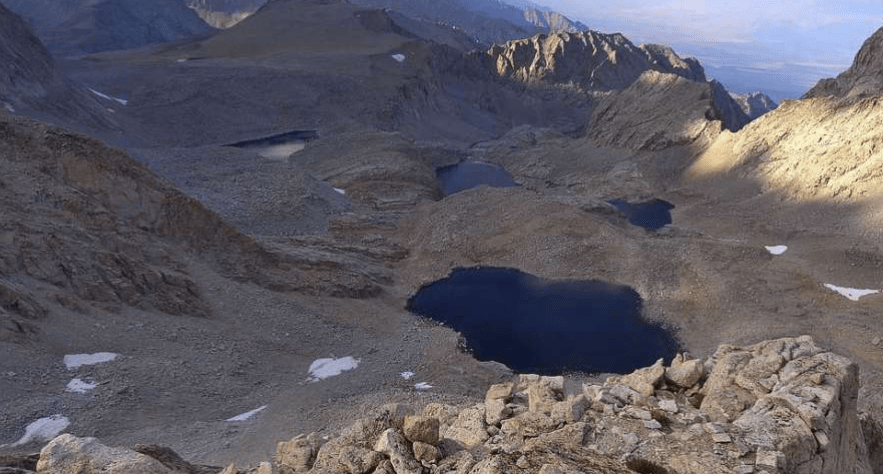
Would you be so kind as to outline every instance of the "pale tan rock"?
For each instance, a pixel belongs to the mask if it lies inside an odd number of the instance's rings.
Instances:
[[[41,474],[60,474],[64,473],[91,474],[172,474],[171,470],[153,458],[125,448],[108,447],[94,438],[81,438],[68,434],[62,434],[51,441],[41,450],[36,473]]]
[[[417,441],[412,444],[415,460],[422,462],[436,462],[440,456],[439,450],[433,445]]]
[[[584,395],[581,394],[577,396],[570,396],[564,401],[555,403],[552,408],[551,414],[551,418],[558,423],[572,423],[580,421],[588,408],[589,403]]]
[[[698,359],[686,360],[682,354],[678,354],[673,360],[670,367],[665,369],[665,380],[677,386],[685,388],[693,387],[704,375],[704,365],[703,361]]]
[[[620,383],[624,384],[646,397],[654,396],[655,388],[661,381],[665,373],[665,369],[663,365],[663,359],[659,359],[653,366],[636,370],[630,374],[624,376],[619,379]]]
[[[279,465],[292,470],[296,473],[306,472],[310,469],[321,446],[321,440],[316,433],[311,433],[309,436],[299,435],[286,442],[278,442],[277,447],[276,456],[275,460]]]
[[[552,411],[554,404],[558,402],[557,395],[550,385],[542,383],[533,383],[529,385],[527,390],[529,402],[528,408],[530,412],[549,413]]]
[[[235,464],[236,463],[231,463],[222,470],[219,474],[238,474],[239,472]]]
[[[340,450],[339,461],[347,470],[351,474],[365,474],[373,470],[383,459],[383,455],[375,451],[355,446],[346,446]]]
[[[439,443],[439,428],[440,424],[438,418],[418,416],[407,416],[404,421],[403,432],[406,438],[412,442],[420,442],[433,445]]]
[[[413,456],[412,451],[408,446],[405,437],[398,430],[391,428],[383,432],[378,439],[374,447],[375,451],[382,453],[389,457],[396,474],[422,474],[422,467]]]
[[[489,437],[484,418],[484,407],[482,405],[462,410],[453,424],[444,431],[443,438],[451,440],[458,444],[465,449],[472,449],[484,443]]]
[[[278,471],[272,463],[268,462],[261,462],[253,472],[253,474],[278,474]]]
[[[511,415],[512,411],[505,405],[510,401],[515,384],[511,383],[498,384],[492,385],[486,393],[485,402],[486,423],[489,425],[497,425],[504,419]]]

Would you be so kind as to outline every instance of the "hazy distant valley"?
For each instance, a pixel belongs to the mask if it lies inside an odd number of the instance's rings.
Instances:
[[[0,472],[86,472],[222,472],[300,473],[654,472],[635,459],[681,474],[710,472],[883,473],[883,321],[883,206],[883,107],[883,28],[869,38],[848,70],[813,87],[803,98],[777,104],[761,92],[739,96],[708,76],[703,64],[664,45],[638,44],[616,32],[602,32],[539,5],[496,1],[260,0],[0,0],[0,243]],[[596,292],[617,296],[608,308],[627,306],[631,334],[612,317],[599,338],[578,297]],[[455,292],[418,301],[415,295],[441,281]],[[509,312],[520,316],[491,330],[468,321],[505,319]],[[74,436],[125,449],[108,454]],[[146,444],[168,446],[193,465],[171,456]],[[613,363],[574,364],[599,353]],[[461,302],[483,303],[467,318]],[[101,459],[132,463],[113,471]],[[417,307],[444,312],[434,320]]]

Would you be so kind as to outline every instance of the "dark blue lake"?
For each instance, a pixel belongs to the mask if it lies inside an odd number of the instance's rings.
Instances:
[[[626,373],[652,364],[660,357],[671,359],[679,348],[671,335],[659,325],[649,323],[641,317],[642,300],[632,288],[598,281],[547,280],[513,269],[484,267],[455,269],[448,277],[423,287],[408,302],[407,310],[442,323],[461,333],[474,357],[481,361],[495,360],[520,373],[559,374],[572,371]]]
[[[468,189],[484,185],[492,187],[518,187],[511,174],[501,167],[495,164],[475,161],[465,161],[458,164],[437,168],[436,173],[445,195],[450,195]]]
[[[657,230],[667,225],[672,223],[671,210],[676,206],[663,200],[655,199],[650,201],[637,203],[629,203],[621,199],[607,201],[623,212],[631,224],[643,227],[649,230]]]

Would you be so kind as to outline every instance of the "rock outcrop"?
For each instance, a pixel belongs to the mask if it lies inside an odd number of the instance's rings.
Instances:
[[[669,48],[658,45],[636,45],[620,34],[605,34],[589,30],[581,33],[561,33],[535,36],[493,46],[488,52],[499,75],[530,83],[538,82],[574,85],[586,91],[604,91],[623,90],[633,83],[642,73],[651,70],[678,75],[693,81],[706,81],[704,70],[695,58],[682,59]]]
[[[883,28],[880,28],[870,37],[864,43],[855,57],[851,67],[836,77],[823,79],[805,94],[802,98],[816,98],[828,96],[833,96],[839,98],[857,98],[880,95],[883,91]]]
[[[680,76],[648,70],[624,91],[611,94],[601,100],[594,110],[588,135],[598,145],[630,148],[636,150],[661,150],[672,146],[692,144],[701,138],[709,141],[717,136],[722,128],[736,128],[744,124],[745,118],[738,107],[726,107],[733,102],[724,101],[721,107],[718,98],[727,94],[713,82],[697,82],[688,80]]]
[[[417,414],[409,407],[392,403],[345,429],[337,437],[299,436],[278,445],[276,458],[245,472],[228,465],[224,473],[402,474],[445,473],[480,474],[501,473],[625,473],[731,474],[760,473],[805,474],[872,474],[856,404],[858,392],[858,366],[850,360],[818,347],[809,336],[764,341],[748,347],[722,346],[706,361],[678,356],[669,368],[661,362],[627,375],[611,377],[602,384],[584,384],[581,391],[567,390],[564,378],[521,374],[512,381],[489,387],[484,403],[472,406],[452,406],[430,402]],[[151,446],[146,456],[124,448],[109,448],[92,439],[63,434],[43,448],[37,466],[37,473],[66,472],[76,464],[84,472],[172,472],[204,472],[221,470],[186,463],[170,450]]]
[[[484,404],[463,407],[430,403],[418,414],[405,405],[386,405],[370,417],[358,421],[335,437],[299,436],[278,445],[276,459],[244,472],[231,465],[223,472],[340,474],[503,473],[589,473],[676,472],[680,474],[780,473],[797,474],[872,474],[857,410],[858,366],[850,360],[819,348],[809,336],[766,341],[744,348],[723,345],[705,362],[680,356],[668,368],[661,362],[628,375],[608,378],[603,384],[586,384],[576,393],[566,390],[563,377],[520,375],[514,381],[489,387]],[[41,451],[37,473],[66,472],[75,465],[87,472],[170,472],[170,466],[186,473],[218,468],[198,467],[182,461],[173,451],[152,446],[146,456],[123,448],[108,448],[92,438],[78,438],[64,433]]]
[[[778,104],[769,97],[759,91],[747,94],[730,94],[750,120],[753,120],[778,107]]]

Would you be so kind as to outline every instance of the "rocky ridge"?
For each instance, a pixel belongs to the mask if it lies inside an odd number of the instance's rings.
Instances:
[[[33,469],[39,474],[66,472],[77,464],[83,474],[105,472],[111,465],[131,473],[198,473],[322,474],[519,473],[630,473],[726,474],[773,473],[806,474],[871,474],[868,456],[856,409],[858,390],[858,367],[850,360],[820,348],[807,336],[766,341],[747,347],[722,346],[706,361],[677,356],[667,368],[662,361],[624,376],[609,377],[603,384],[584,383],[581,388],[568,386],[563,377],[524,375],[488,388],[483,404],[460,406],[431,403],[418,409],[399,404],[387,405],[332,437],[300,435],[278,444],[276,458],[249,470],[192,465],[161,447],[110,448],[93,439],[62,434],[44,447]]]
[[[45,119],[74,125],[80,129],[116,130],[117,126],[106,109],[97,98],[78,85],[68,80],[59,73],[52,57],[22,18],[0,4],[0,60],[4,65],[4,73],[0,78],[0,114],[22,113],[29,114]]]
[[[714,112],[710,114],[709,119],[718,119],[728,130],[737,131],[750,120],[717,80],[708,82],[701,64],[694,58],[681,58],[669,47],[652,44],[636,45],[620,34],[607,34],[590,31],[580,33],[564,33],[541,35],[493,46],[487,53],[500,76],[531,84],[551,84],[593,92],[610,92],[623,91],[633,85],[648,71],[674,75],[702,85],[707,89],[706,94],[713,102]],[[690,103],[688,98],[671,96],[670,100]],[[634,120],[642,122],[647,116],[633,114]],[[644,82],[661,76],[648,75],[642,78]],[[661,83],[656,89],[663,91],[668,89]]]
[[[883,28],[881,28],[865,41],[855,57],[852,66],[835,78],[822,79],[801,98],[805,99],[832,96],[839,98],[858,98],[883,94],[883,50]]]
[[[73,4],[62,7],[52,2],[13,1],[8,7],[31,21],[42,40],[53,53],[60,56],[76,56],[104,51],[137,48],[152,44],[176,41],[210,33],[214,30],[180,0],[161,0],[150,2],[143,2],[136,0],[76,0]]]
[[[754,92],[746,94],[730,94],[751,121],[778,107],[777,103],[761,92]]]

